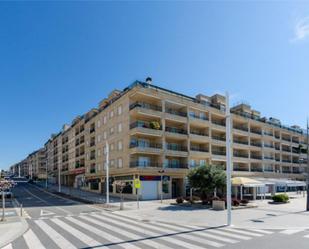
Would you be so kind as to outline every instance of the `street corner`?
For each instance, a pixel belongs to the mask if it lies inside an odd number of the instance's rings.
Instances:
[[[22,219],[18,216],[8,216],[5,220],[0,223],[0,248],[1,248],[7,245],[16,239],[21,236],[27,231],[29,226],[25,219]]]

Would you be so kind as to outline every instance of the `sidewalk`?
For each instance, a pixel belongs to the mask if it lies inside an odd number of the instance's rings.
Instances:
[[[248,228],[265,229],[309,229],[309,212],[305,212],[305,207],[306,197],[297,196],[299,198],[291,199],[290,203],[278,205],[268,204],[269,200],[259,201],[254,202],[259,206],[257,208],[253,208],[234,210],[232,212],[232,224],[236,227]],[[169,204],[175,202],[175,200],[165,200],[162,205],[159,201],[145,202],[141,202],[139,210],[132,210],[116,211],[115,213],[135,218],[140,220],[159,221],[187,225],[193,225],[207,227],[213,227],[225,225],[227,220],[227,211],[216,211],[209,209],[194,209],[194,208],[171,205]]]
[[[6,208],[5,212],[6,216],[4,222],[0,222],[0,248],[8,244],[23,234],[28,228],[28,224],[25,219],[19,216],[19,211],[16,205],[14,206],[16,207],[10,207]],[[0,214],[1,215],[2,215],[2,211],[1,209]]]

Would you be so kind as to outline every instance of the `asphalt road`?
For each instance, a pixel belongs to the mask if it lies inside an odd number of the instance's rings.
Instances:
[[[245,248],[248,249],[308,249],[309,243],[309,231],[299,230],[259,230],[221,227],[211,228],[175,224],[166,222],[152,222],[145,220],[141,221],[136,219],[111,212],[102,210],[92,206],[65,199],[49,193],[35,186],[24,183],[17,186],[14,190],[16,197],[19,202],[23,204],[28,215],[27,221],[29,225],[29,229],[20,237],[5,247],[5,249],[44,248],[61,248],[65,249],[74,248],[111,248],[146,249],[151,248],[210,249],[214,248],[235,249]]]

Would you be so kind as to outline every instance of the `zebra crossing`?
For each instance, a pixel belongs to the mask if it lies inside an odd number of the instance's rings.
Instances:
[[[309,237],[309,230],[304,228],[303,229],[301,228],[296,228],[292,229],[287,229],[279,232],[280,234],[289,235],[302,234],[300,235],[304,237],[302,238],[306,238],[308,239]],[[308,234],[303,235],[305,234],[303,233],[308,233]]]
[[[51,248],[71,249],[86,248],[109,248],[132,249],[151,249],[155,248],[159,249],[178,248],[183,249],[187,248],[194,249],[220,248],[229,245],[268,235],[273,232],[265,230],[247,230],[223,227],[217,228],[206,228],[198,226],[181,225],[162,222],[139,221],[132,218],[107,212],[97,212],[75,216],[53,217],[49,219],[41,219],[29,220],[29,230],[22,236],[2,249],[15,249],[34,248],[38,249]]]

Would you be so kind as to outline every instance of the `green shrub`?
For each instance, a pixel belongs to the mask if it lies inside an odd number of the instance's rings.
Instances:
[[[152,129],[159,130],[161,127],[160,123],[156,121],[152,121],[151,123],[150,121],[150,128]]]
[[[287,203],[289,200],[289,196],[286,194],[277,194],[272,197],[272,198],[274,202],[285,203]]]

